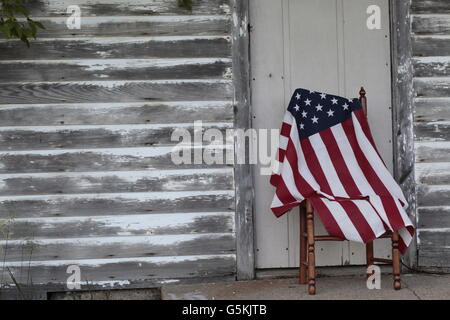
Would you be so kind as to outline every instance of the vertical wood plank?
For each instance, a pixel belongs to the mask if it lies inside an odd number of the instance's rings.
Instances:
[[[249,19],[249,0],[231,0],[233,22],[232,31],[233,81],[235,92],[234,100],[235,108],[235,129],[239,129],[246,130],[251,128],[250,89],[250,60],[248,27]],[[235,161],[236,211],[237,265],[237,280],[243,280],[254,279],[255,273],[254,235],[253,216],[253,178],[251,166],[248,161],[244,164],[239,164]],[[248,151],[248,147],[235,143],[235,160],[237,160],[237,154]]]
[[[283,1],[263,0],[251,1],[251,43],[252,87],[252,124],[254,129],[279,129],[286,109],[284,85],[284,62],[283,13],[282,9]],[[261,174],[262,165],[255,165],[254,172],[256,245],[257,249],[257,259],[256,264],[258,268],[288,267],[288,251],[287,214],[277,219],[269,208],[274,194],[274,189],[269,183],[269,176]],[[269,141],[263,141],[269,147]]]

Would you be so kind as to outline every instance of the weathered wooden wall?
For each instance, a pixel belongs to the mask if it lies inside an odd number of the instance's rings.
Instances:
[[[193,120],[203,120],[206,126],[223,130],[234,126],[233,102],[235,98],[232,69],[232,7],[227,0],[210,0],[194,1],[193,13],[177,6],[177,0],[40,0],[29,1],[32,16],[47,25],[29,50],[19,41],[0,40],[0,212],[2,219],[12,219],[2,241],[7,265],[20,283],[28,280],[28,259],[34,284],[63,283],[67,280],[66,267],[73,264],[80,265],[82,280],[94,284],[135,283],[145,281],[156,283],[189,278],[234,277],[236,270],[235,195],[232,165],[174,165],[169,155],[175,143],[170,140],[171,131],[180,127],[192,130]],[[66,29],[66,8],[70,5],[79,5],[81,9],[81,29]],[[3,281],[8,281],[8,274],[3,270]],[[29,240],[35,242],[31,253]]]
[[[450,261],[450,0],[412,0],[412,27],[413,37],[412,41],[413,55],[415,100],[414,99],[415,112],[414,131],[415,135],[416,171],[418,218],[418,267],[450,267]]]

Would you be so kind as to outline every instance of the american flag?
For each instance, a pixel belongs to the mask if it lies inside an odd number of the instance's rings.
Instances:
[[[280,134],[280,143],[275,167],[270,182],[276,189],[271,208],[274,214],[278,217],[297,206],[305,199],[309,199],[329,234],[344,239],[366,243],[378,238],[389,230],[399,232],[399,247],[401,254],[405,253],[414,233],[414,228],[405,211],[407,202],[400,188],[387,169],[375,146],[364,111],[358,99],[349,99],[333,95],[302,89],[296,89],[293,95],[283,121]]]

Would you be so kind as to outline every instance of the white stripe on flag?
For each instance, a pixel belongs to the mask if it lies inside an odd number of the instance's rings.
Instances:
[[[337,201],[331,201],[325,198],[321,198],[324,204],[325,204],[343,233],[345,235],[346,239],[359,242],[363,242],[362,238],[352,222],[343,208]]]
[[[357,206],[367,222],[371,228],[376,237],[378,237],[385,233],[386,231],[382,221],[375,210],[374,209],[367,200],[355,200],[354,203]]]
[[[343,186],[334,167],[327,150],[325,145],[319,133],[316,134],[312,135],[308,138],[310,141],[316,155],[319,161],[319,163],[326,178],[334,196],[341,197],[349,197]]]
[[[282,163],[275,159],[274,159],[272,163],[272,173],[275,174],[279,174],[282,167]]]
[[[287,149],[287,145],[288,145],[289,138],[284,136],[280,135],[279,140],[279,148],[285,150]]]
[[[284,117],[283,122],[291,125],[293,121],[294,120],[295,120],[294,116],[292,115],[290,111],[286,111]]]
[[[387,215],[380,197],[377,195],[370,195],[370,201],[380,216],[380,217],[386,224],[389,228],[391,230],[392,230],[392,226]]]
[[[291,166],[286,156],[285,159],[281,173],[281,176],[286,186],[290,193],[296,200],[300,201],[300,202],[304,200],[304,198],[300,193],[296,186]]]
[[[411,235],[407,229],[405,228],[401,228],[403,229],[398,230],[398,233],[400,237],[403,241],[407,247],[408,247],[411,242],[413,239]]]
[[[271,204],[271,208],[275,208],[283,206],[283,204],[279,199],[277,196],[277,195],[275,192],[272,203]]]

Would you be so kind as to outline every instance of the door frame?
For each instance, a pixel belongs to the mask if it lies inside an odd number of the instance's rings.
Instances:
[[[413,127],[414,122],[413,115],[413,79],[412,58],[411,21],[410,13],[411,9],[411,0],[390,0],[391,50],[392,86],[392,103],[393,135],[394,177],[400,185],[409,204],[407,212],[415,228],[417,225],[416,198],[414,138]],[[404,262],[411,267],[417,267],[417,233],[415,233]]]
[[[234,139],[234,163],[235,199],[235,221],[236,243],[236,274],[237,280],[245,280],[254,279],[255,275],[255,256],[253,212],[254,194],[252,168],[248,161],[249,149],[248,143],[239,144],[237,139]],[[246,131],[251,128],[251,101],[250,78],[250,56],[249,52],[250,48],[249,33],[249,0],[230,0],[231,7],[232,27],[231,35],[232,47],[232,62],[234,94],[234,128]],[[245,164],[238,164],[237,158],[237,154],[246,154]]]
[[[410,17],[411,0],[389,0],[391,44],[391,76],[392,84],[391,98],[392,102],[394,177],[401,187],[409,204],[408,213],[415,227],[417,223],[416,208],[416,197],[414,169],[415,162],[413,126],[413,85],[412,52]],[[250,61],[249,16],[249,0],[231,0],[233,74],[235,119],[234,128],[246,130],[252,128],[251,113],[251,97],[250,82],[251,78]],[[246,160],[246,164],[238,164],[236,160],[234,168],[236,205],[236,268],[237,280],[255,279],[254,205],[253,175],[251,166]],[[405,258],[407,265],[417,267],[417,238],[415,235]],[[239,145],[235,142],[235,160],[238,152],[244,152],[248,157],[249,151],[249,144]]]

